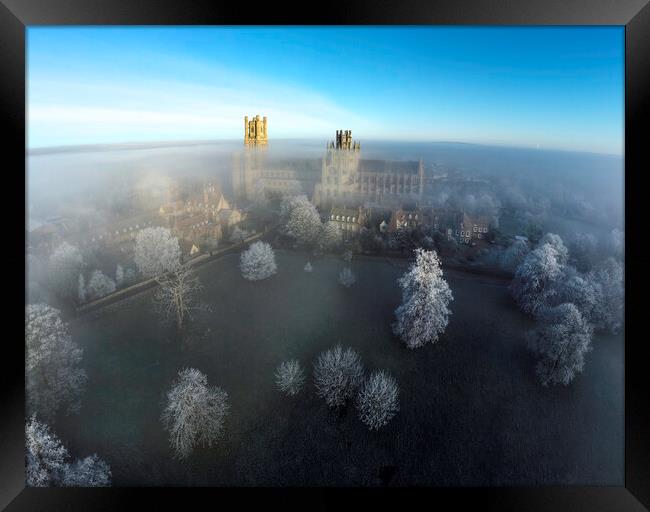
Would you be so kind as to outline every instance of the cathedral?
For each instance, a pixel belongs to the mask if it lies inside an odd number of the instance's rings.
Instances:
[[[247,116],[244,117],[244,145],[265,145],[268,143],[267,118],[265,115],[261,120],[259,115],[257,115],[249,121]]]

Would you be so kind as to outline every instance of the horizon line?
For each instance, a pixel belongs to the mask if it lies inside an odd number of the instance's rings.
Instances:
[[[205,145],[217,142],[241,142],[243,148],[256,146],[246,146],[241,138],[221,138],[217,139],[175,139],[143,141],[101,142],[47,146],[25,147],[26,156],[70,152],[95,152],[103,149],[126,150],[147,149],[165,147],[179,147],[197,145]],[[471,142],[459,140],[435,140],[425,139],[415,140],[409,139],[367,138],[365,142],[388,142],[422,144],[453,144],[473,146],[492,147],[515,149],[527,149],[531,150],[589,154],[603,156],[624,157],[624,152],[600,152],[581,149],[572,149],[552,147],[541,147],[533,145],[522,145],[503,143]],[[312,142],[322,140],[317,138],[293,137],[276,137],[271,140],[282,141],[308,141]],[[270,140],[268,144],[262,147],[268,147],[272,145]],[[329,143],[331,139],[326,139],[325,144]]]

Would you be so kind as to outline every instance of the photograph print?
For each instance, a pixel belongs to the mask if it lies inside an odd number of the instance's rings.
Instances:
[[[26,30],[26,119],[25,484],[29,487],[183,486],[352,487],[623,486],[625,482],[624,405],[624,146],[625,26],[367,26],[28,26]]]

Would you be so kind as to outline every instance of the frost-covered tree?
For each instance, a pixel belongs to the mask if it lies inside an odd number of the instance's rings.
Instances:
[[[576,373],[582,372],[584,365],[584,355],[591,349],[592,327],[574,304],[566,303],[552,308],[544,308],[538,316],[539,326],[529,333],[529,339],[530,347],[540,358],[536,366],[536,372],[543,385],[556,384],[568,385],[574,378]]]
[[[599,291],[594,309],[593,321],[597,329],[606,329],[613,333],[617,332],[622,328],[624,317],[624,273],[622,264],[614,259],[610,257],[597,266],[588,274],[588,278]]]
[[[89,457],[68,463],[69,454],[66,448],[46,424],[37,421],[34,414],[26,424],[26,485],[32,487],[67,486],[71,487],[110,486],[111,482],[111,471],[109,465],[95,454]]]
[[[63,485],[67,487],[107,487],[111,485],[111,481],[112,473],[109,465],[95,454],[94,454],[83,459],[79,459],[68,465],[65,469],[63,480]]]
[[[195,303],[197,294],[200,290],[201,286],[195,274],[190,265],[186,263],[179,266],[176,270],[160,276],[157,280],[159,287],[154,297],[155,302],[161,314],[167,319],[173,319],[177,328],[182,329],[186,319],[191,318],[191,312],[197,307]]]
[[[601,296],[601,289],[599,284],[594,282],[587,276],[582,275],[569,266],[561,282],[557,284],[557,291],[554,302],[556,306],[563,303],[571,303],[575,305],[581,313],[589,322],[595,323],[599,320],[596,317],[596,306]]]
[[[258,241],[250,245],[248,249],[241,254],[240,261],[240,269],[244,278],[251,281],[263,280],[271,276],[277,272],[277,266],[275,260],[275,255],[273,250],[269,244],[261,241]]]
[[[124,283],[124,270],[123,268],[119,263],[116,268],[115,276],[115,280],[117,287],[121,287]]]
[[[351,262],[353,257],[353,253],[350,249],[346,249],[343,253],[342,257],[343,259],[346,263],[350,263]]]
[[[78,299],[79,303],[83,304],[87,299],[87,294],[86,290],[85,281],[83,274],[79,274],[78,285]]]
[[[322,223],[319,215],[313,204],[302,194],[283,201],[281,208],[281,218],[285,220],[283,226],[283,230],[286,235],[292,238],[299,244],[309,246],[317,241],[322,229]]]
[[[181,263],[181,249],[177,238],[173,237],[169,229],[161,227],[150,227],[142,230],[136,235],[135,252],[135,262],[142,275],[146,277],[153,277],[169,271],[173,271],[179,267]]]
[[[521,264],[530,251],[530,249],[527,242],[523,240],[515,240],[500,256],[499,263],[502,268],[509,270],[514,270]]]
[[[192,367],[179,371],[178,377],[167,395],[167,404],[161,416],[165,429],[169,432],[172,449],[178,458],[183,459],[188,457],[196,445],[212,446],[223,434],[225,418],[229,411],[228,394],[219,387],[208,386],[207,376]]]
[[[563,265],[567,263],[569,255],[569,252],[562,239],[559,235],[551,233],[546,233],[539,241],[537,245],[539,248],[545,244],[549,244],[557,253],[557,259],[559,263]]]
[[[318,243],[322,250],[334,250],[342,243],[342,233],[340,227],[334,222],[328,221],[322,225],[318,238]]]
[[[67,450],[55,434],[51,432],[47,425],[36,420],[36,415],[32,415],[26,426],[25,432],[26,436],[26,485],[30,487],[46,487],[59,485],[62,481],[65,473],[69,455]]]
[[[276,384],[279,390],[290,396],[296,396],[300,391],[305,381],[305,374],[298,360],[292,358],[291,360],[282,362],[276,370],[275,375]]]
[[[49,258],[48,272],[50,285],[53,290],[59,297],[69,300],[75,300],[78,296],[78,276],[82,272],[84,265],[83,258],[78,248],[64,242],[56,248]]]
[[[399,410],[399,388],[395,379],[388,373],[384,371],[378,371],[372,373],[360,388],[357,397],[356,404],[361,421],[367,425],[370,430],[377,430],[387,424],[395,415]]]
[[[570,245],[571,250],[570,251],[572,261],[579,270],[586,271],[590,270],[597,257],[598,242],[595,236],[589,233],[577,233],[573,238]]]
[[[545,243],[530,252],[516,270],[510,289],[515,300],[521,309],[528,314],[536,314],[539,309],[549,304],[557,291],[556,287],[563,275],[564,268],[561,262],[562,258],[550,243]]]
[[[607,242],[610,250],[615,256],[619,257],[623,254],[624,250],[625,242],[625,235],[623,231],[615,227],[610,233]]]
[[[356,281],[356,276],[349,267],[344,267],[339,275],[339,283],[348,288],[352,286]]]
[[[307,263],[304,268],[304,271],[309,273],[313,271],[313,268],[310,262],[307,262]]]
[[[340,344],[322,353],[318,357],[314,365],[314,377],[317,394],[326,401],[327,405],[331,407],[342,407],[346,401],[352,397],[363,380],[363,369],[359,354],[351,348],[343,349]]]
[[[78,366],[82,358],[82,350],[73,342],[68,330],[68,326],[62,321],[59,311],[44,304],[27,305],[25,313],[25,334],[26,356],[25,376],[26,380],[27,407],[30,414],[37,413],[46,420],[52,420],[59,407],[66,406],[69,412],[76,412],[79,408],[79,399],[86,382],[86,372]]]
[[[116,284],[112,279],[99,270],[95,270],[91,275],[87,288],[87,295],[89,300],[94,300],[114,292],[116,289]]]
[[[393,325],[393,332],[405,343],[407,347],[413,349],[429,343],[435,343],[447,327],[450,313],[449,304],[453,299],[452,293],[447,283],[444,279],[440,261],[435,251],[427,251],[420,248],[415,250],[416,260],[405,274],[397,281],[402,290],[402,304],[395,310],[396,320]]]

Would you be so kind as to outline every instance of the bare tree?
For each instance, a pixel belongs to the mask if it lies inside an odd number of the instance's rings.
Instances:
[[[157,278],[159,286],[154,298],[160,312],[168,319],[173,319],[178,329],[182,329],[187,318],[191,318],[191,312],[197,308],[196,301],[196,296],[201,287],[199,281],[190,265],[186,263],[180,266],[175,270]]]
[[[69,412],[77,412],[79,408],[79,400],[87,379],[86,372],[78,366],[82,358],[82,350],[73,342],[68,330],[68,326],[62,321],[59,311],[44,304],[27,305],[25,312],[25,336],[26,354],[25,369],[27,406],[30,414],[37,413],[47,420],[52,420],[60,406],[67,406]]]
[[[170,443],[176,456],[181,459],[188,457],[197,444],[211,446],[223,435],[224,421],[229,411],[228,396],[225,391],[217,387],[208,387],[207,377],[197,369],[189,368],[179,372],[178,376],[167,396],[167,404],[161,416],[164,426],[170,435]]]
[[[373,372],[361,387],[358,394],[356,403],[360,419],[371,430],[377,430],[388,423],[395,415],[399,410],[399,388],[395,379],[389,373],[382,371]]]
[[[328,406],[337,408],[343,406],[347,400],[351,398],[363,379],[363,369],[359,354],[351,348],[343,349],[340,344],[320,354],[314,366],[314,377],[317,394],[327,402]]]
[[[282,362],[276,370],[275,375],[276,384],[279,390],[290,396],[296,396],[300,391],[305,381],[305,375],[303,370],[300,365],[299,361],[295,359],[290,359],[292,360]]]

